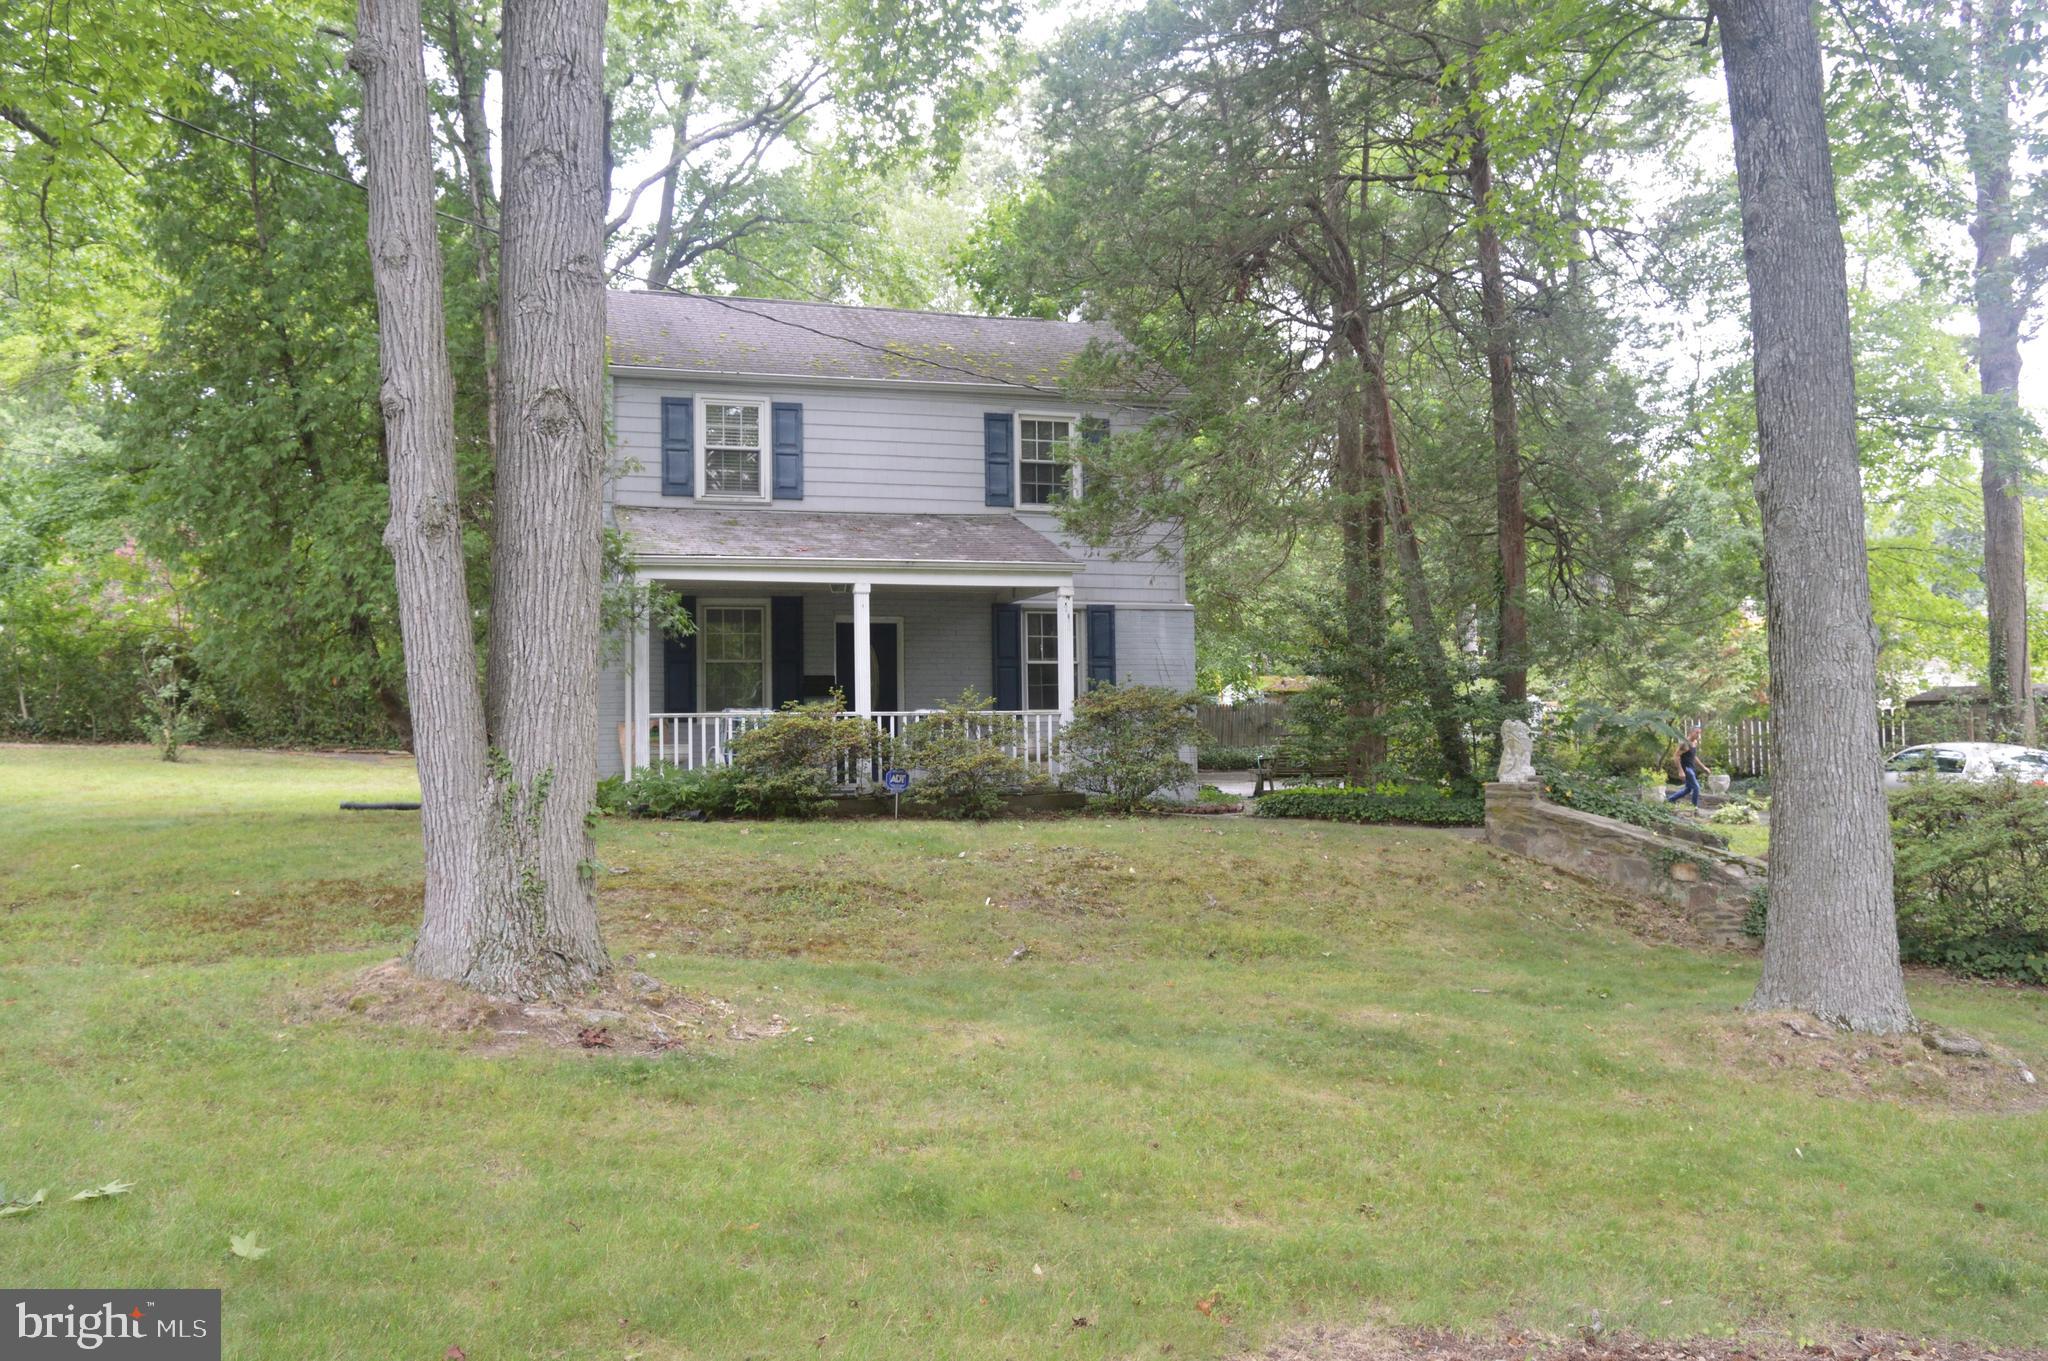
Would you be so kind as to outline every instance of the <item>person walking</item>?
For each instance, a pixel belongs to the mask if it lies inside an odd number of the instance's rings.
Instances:
[[[1666,803],[1678,803],[1689,796],[1697,813],[1701,803],[1700,775],[1711,772],[1698,755],[1702,729],[1694,725],[1682,738],[1678,746],[1677,760],[1684,783],[1682,788],[1666,796]]]

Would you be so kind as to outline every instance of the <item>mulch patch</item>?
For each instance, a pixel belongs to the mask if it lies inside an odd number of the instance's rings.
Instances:
[[[1983,1041],[1981,1054],[1945,1053],[1935,1046],[1940,1040],[1961,1038],[1934,1027],[1923,1034],[1876,1037],[1834,1030],[1800,1013],[1743,1013],[1721,1020],[1710,1034],[1723,1065],[1755,1073],[1778,1072],[1805,1078],[1818,1095],[1837,1098],[1887,1100],[1909,1105],[1934,1106],[1967,1113],[2017,1113],[2048,1109],[2048,1084],[2029,1061],[2000,1046]]]
[[[1352,1330],[1319,1328],[1299,1333],[1271,1347],[1242,1354],[1237,1361],[2048,1361],[2048,1351],[2027,1348],[2001,1349],[1970,1343],[1912,1338],[1859,1331],[1825,1341],[1801,1343],[1780,1337],[1760,1336],[1672,1340],[1653,1340],[1622,1334],[1564,1338],[1508,1333],[1492,1337],[1473,1337],[1432,1330]]]
[[[573,998],[532,1002],[481,994],[454,984],[422,979],[412,974],[400,960],[390,960],[348,976],[327,992],[302,1000],[293,1008],[294,1020],[339,1019],[376,1026],[413,1029],[466,1040],[473,1052],[490,1055],[557,1049],[590,1054],[657,1055],[680,1049],[771,1038],[789,1033],[793,1026],[781,1014],[753,1017],[721,999],[684,994],[642,972],[621,969],[603,987]]]

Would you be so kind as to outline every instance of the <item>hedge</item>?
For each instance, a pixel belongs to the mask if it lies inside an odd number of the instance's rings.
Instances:
[[[1902,961],[1936,966],[1961,975],[2048,984],[2048,792],[2006,782],[1984,785],[1928,781],[1893,793],[1890,800],[1897,927]],[[1748,935],[1761,940],[1767,919],[1767,897],[1761,889],[1754,896],[1744,925]]]
[[[1480,826],[1484,824],[1484,801],[1482,797],[1449,795],[1433,792],[1398,794],[1385,794],[1366,789],[1330,786],[1302,786],[1269,792],[1255,799],[1254,810],[1258,815],[1273,817],[1302,817],[1361,823],[1403,823],[1439,826]]]

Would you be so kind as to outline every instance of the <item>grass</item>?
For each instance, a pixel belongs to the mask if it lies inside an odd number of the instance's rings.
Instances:
[[[1565,1328],[1590,1318],[1663,1336],[1765,1326],[1802,1336],[1853,1325],[2013,1343],[2048,1341],[2048,1119],[1824,1097],[1796,1070],[1728,1064],[1724,1018],[1754,983],[1754,959],[1652,944],[1620,930],[1609,902],[1454,833],[1226,818],[1080,818],[972,827],[933,823],[606,825],[601,899],[613,952],[672,983],[796,1020],[789,1037],[636,1059],[558,1054],[484,1058],[443,1037],[304,1017],[303,999],[402,949],[418,912],[416,816],[335,811],[340,798],[401,798],[414,788],[404,762],[205,751],[174,767],[132,749],[4,749],[0,771],[0,1182],[16,1194],[130,1180],[131,1194],[0,1221],[0,1278],[15,1286],[134,1284],[224,1287],[228,1357],[594,1358],[1207,1357],[1233,1353],[1307,1320]],[[2048,1011],[2039,992],[1915,981],[1922,1017],[2048,1057]],[[257,1262],[226,1253],[242,1231],[273,1249]]]

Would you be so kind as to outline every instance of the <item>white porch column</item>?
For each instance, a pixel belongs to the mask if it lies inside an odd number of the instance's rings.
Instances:
[[[627,775],[651,765],[652,663],[652,636],[657,626],[649,619],[634,630],[632,665],[629,677],[626,709],[630,735],[631,767]]]
[[[852,621],[854,664],[854,693],[851,697],[855,713],[864,716],[872,714],[872,654],[870,621],[871,583],[867,581],[855,581],[852,585]]]
[[[1075,696],[1074,592],[1071,585],[1063,585],[1057,588],[1057,632],[1058,706],[1062,726],[1073,717]]]

